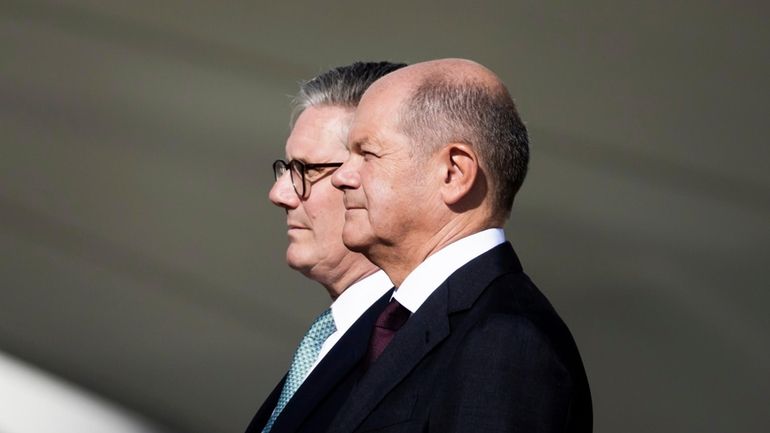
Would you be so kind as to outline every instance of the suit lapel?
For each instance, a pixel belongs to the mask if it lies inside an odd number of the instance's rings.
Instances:
[[[245,433],[260,433],[266,424],[272,413],[277,403],[285,381],[287,376],[284,376],[271,393],[259,409],[247,428]]]
[[[449,334],[449,325],[446,312],[446,300],[445,291],[433,293],[439,297],[430,296],[433,302],[425,304],[414,314],[409,319],[393,338],[391,342],[374,364],[372,365],[353,390],[346,403],[340,410],[337,417],[331,427],[330,432],[346,432],[353,431],[388,393],[404,378],[425,355]]]
[[[338,414],[329,431],[337,433],[354,431],[395,386],[404,379],[431,350],[448,337],[451,332],[449,314],[469,309],[486,287],[496,278],[504,272],[521,271],[521,267],[510,244],[505,242],[474,259],[459,269],[437,288],[398,332],[382,354],[361,379]]]
[[[387,304],[392,294],[391,289],[371,306],[348,330],[316,367],[292,397],[272,427],[271,433],[290,432],[296,431],[316,406],[333,390],[335,386],[355,368],[366,352],[371,332],[377,317]]]

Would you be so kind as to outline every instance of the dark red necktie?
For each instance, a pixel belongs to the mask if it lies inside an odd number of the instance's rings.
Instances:
[[[374,327],[370,338],[369,345],[365,360],[365,367],[368,368],[380,356],[392,339],[395,334],[407,320],[411,314],[409,310],[393,299],[378,317]]]

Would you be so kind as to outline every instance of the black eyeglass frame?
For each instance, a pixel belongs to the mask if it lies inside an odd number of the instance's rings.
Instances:
[[[343,165],[343,162],[317,163],[305,163],[299,160],[294,159],[287,162],[281,159],[277,159],[272,165],[275,182],[288,170],[290,174],[292,185],[295,191],[300,198],[306,198],[306,193],[309,194],[311,185],[325,176],[323,176],[313,181],[306,180],[306,171],[309,170],[323,168],[338,168]],[[296,175],[300,175],[300,186],[297,185]]]

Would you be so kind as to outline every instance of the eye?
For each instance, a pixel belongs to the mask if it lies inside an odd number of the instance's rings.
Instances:
[[[372,159],[377,158],[377,155],[372,152],[364,150],[360,150],[362,151],[360,152],[364,160],[367,161]]]

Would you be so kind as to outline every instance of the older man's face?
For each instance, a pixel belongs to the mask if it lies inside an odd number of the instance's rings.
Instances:
[[[292,185],[289,172],[278,179],[268,195],[272,203],[286,210],[289,243],[286,255],[289,266],[318,281],[325,276],[334,274],[336,269],[351,252],[343,245],[342,236],[344,218],[343,193],[331,186],[330,177],[335,168],[323,168],[307,172],[311,185],[304,198],[299,197]],[[331,106],[307,108],[298,118],[286,144],[286,158],[299,160],[305,163],[324,163],[343,162],[348,155],[345,143],[353,111],[349,109]]]
[[[344,243],[352,250],[363,252],[376,263],[380,252],[388,254],[408,245],[411,240],[420,238],[417,232],[422,229],[431,205],[436,201],[431,199],[438,192],[426,180],[425,172],[431,170],[430,164],[414,158],[411,151],[412,141],[401,132],[398,123],[398,116],[402,95],[387,91],[379,91],[376,83],[363,98],[358,108],[348,137],[349,157],[343,166],[334,173],[332,181],[336,187],[344,191],[345,221],[343,232]],[[396,250],[390,249],[394,245],[399,245]]]

